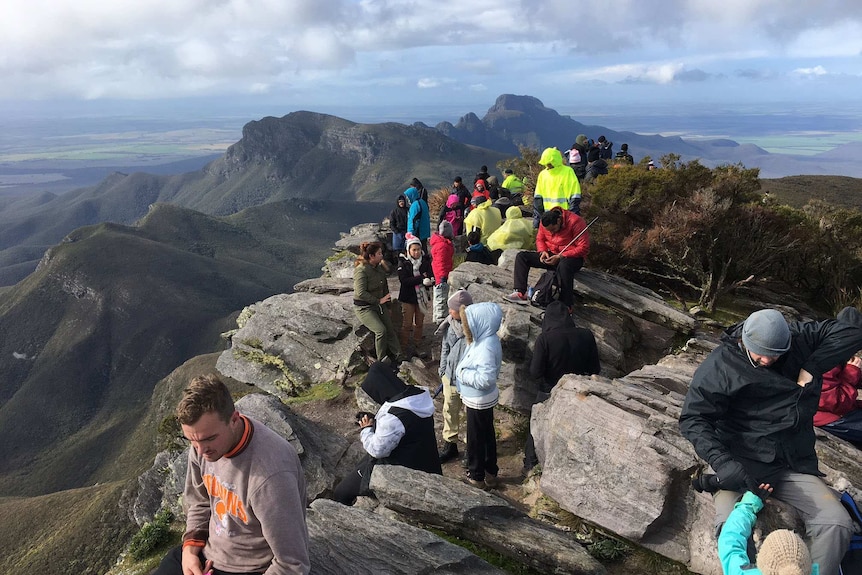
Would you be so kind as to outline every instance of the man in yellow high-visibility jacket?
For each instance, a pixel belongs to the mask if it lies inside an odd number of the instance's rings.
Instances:
[[[557,149],[551,147],[544,150],[538,162],[546,168],[538,174],[533,200],[534,214],[534,228],[538,228],[539,222],[543,213],[557,206],[580,215],[581,191],[579,182],[572,168],[564,163],[561,152]]]

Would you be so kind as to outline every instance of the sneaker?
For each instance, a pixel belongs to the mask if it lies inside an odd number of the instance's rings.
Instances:
[[[482,490],[487,490],[488,486],[484,480],[479,480],[471,478],[468,475],[467,479],[467,483],[472,486]]]
[[[457,444],[453,442],[445,442],[443,450],[439,454],[439,460],[441,464],[446,463],[458,457],[459,452],[458,451]]]
[[[495,488],[499,485],[498,477],[487,472],[484,479],[485,486],[490,489]]]
[[[515,290],[509,295],[504,297],[505,300],[513,303],[522,304],[528,304],[529,300],[522,292]]]

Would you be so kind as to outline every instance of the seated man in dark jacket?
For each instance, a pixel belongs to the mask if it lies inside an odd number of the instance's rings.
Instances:
[[[767,309],[754,312],[742,323],[727,329],[719,345],[696,370],[682,409],[679,426],[683,436],[692,443],[697,454],[711,465],[718,479],[715,500],[717,533],[722,526],[742,492],[763,483],[774,485],[773,496],[798,509],[806,527],[805,539],[810,548],[812,560],[820,565],[822,574],[835,575],[853,532],[852,521],[835,495],[821,479],[815,447],[813,418],[818,406],[823,374],[846,360],[862,346],[862,328],[832,320],[817,322],[792,322],[789,326],[778,310]]]
[[[429,473],[442,474],[442,468],[438,456],[433,418],[434,404],[428,391],[422,388],[406,385],[384,363],[376,362],[370,366],[369,371],[361,387],[376,403],[382,404],[375,416],[360,413],[357,422],[361,430],[360,437],[364,448],[368,454],[355,471],[339,483],[333,494],[333,499],[346,505],[352,505],[358,495],[368,494],[371,473],[375,465],[382,464],[398,465]]]
[[[542,332],[537,337],[530,367],[530,375],[539,382],[539,389],[534,404],[542,402],[549,397],[552,389],[565,374],[590,375],[599,373],[601,368],[596,341],[590,330],[576,327],[574,321],[565,304],[559,301],[554,301],[546,308],[542,324]],[[524,475],[538,463],[533,438],[528,428],[523,471]]]

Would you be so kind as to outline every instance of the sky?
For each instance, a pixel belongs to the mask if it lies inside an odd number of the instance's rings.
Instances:
[[[789,102],[828,107],[858,101],[862,88],[862,2],[855,0],[619,0],[594,4],[555,0],[509,2],[495,0],[73,0],[3,0],[0,7],[0,109],[11,115],[23,110],[110,109],[114,107],[182,109],[205,114],[210,108],[331,110],[367,106],[387,107],[391,112],[426,106],[481,113],[502,93],[531,94],[562,113],[618,105],[697,103],[745,108],[750,103]]]

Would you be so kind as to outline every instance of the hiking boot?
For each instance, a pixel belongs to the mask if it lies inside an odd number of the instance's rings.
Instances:
[[[439,454],[439,460],[441,464],[446,463],[458,457],[459,452],[458,451],[457,444],[453,442],[445,442],[443,450]]]
[[[526,295],[519,291],[515,290],[509,295],[502,298],[512,303],[523,304],[528,304],[529,300]]]
[[[484,479],[484,483],[487,488],[490,489],[498,487],[499,483],[498,477],[487,472]]]

